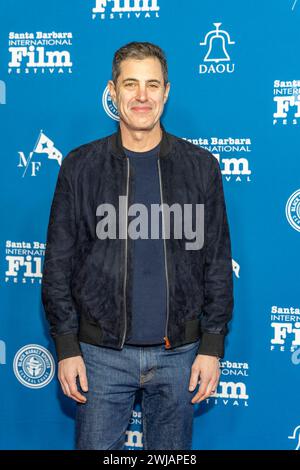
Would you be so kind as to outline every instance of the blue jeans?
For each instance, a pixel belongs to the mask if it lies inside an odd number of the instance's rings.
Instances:
[[[89,390],[84,393],[79,385],[80,392],[87,397],[87,403],[76,403],[76,449],[109,449],[122,450],[126,439],[126,431],[128,427],[134,405],[136,392],[141,389],[142,399],[141,406],[142,410],[143,446],[144,450],[179,450],[191,450],[194,407],[191,401],[197,391],[198,385],[192,393],[188,390],[191,372],[191,367],[196,357],[199,344],[199,340],[195,342],[171,349],[165,349],[165,345],[145,346],[145,347],[125,345],[122,350],[96,346],[80,342],[83,357],[86,367]]]

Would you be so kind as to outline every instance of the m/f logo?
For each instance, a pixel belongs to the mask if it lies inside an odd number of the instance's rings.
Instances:
[[[274,95],[275,111],[273,114],[273,125],[279,124],[288,125],[295,125],[299,124],[300,110],[300,80],[285,81],[275,80],[274,83]]]
[[[41,161],[34,161],[33,158],[35,154],[46,154],[48,159],[57,161],[60,167],[62,160],[62,153],[54,146],[54,142],[48,137],[44,133],[41,129],[39,136],[32,152],[30,152],[27,158],[23,152],[19,151],[19,160],[18,167],[23,168],[22,177],[24,177],[26,173],[31,176],[36,176],[39,171],[42,164]],[[29,172],[27,173],[27,169]]]
[[[0,365],[2,365],[6,364],[6,346],[4,341],[2,340],[0,340]]]
[[[203,42],[198,43],[202,46],[206,46],[206,54],[203,61],[207,64],[200,64],[199,69],[199,74],[210,73],[233,73],[235,69],[235,64],[229,62],[231,61],[227,48],[227,47],[232,45],[236,43],[231,40],[230,36],[226,30],[220,29],[221,23],[214,23],[215,29],[208,32],[205,37]]]
[[[158,0],[95,0],[95,6],[92,11],[92,19],[95,19],[98,14],[101,20],[109,19],[110,20],[126,18],[131,18],[131,16],[138,18],[144,18],[159,17],[158,12],[161,9],[158,5]]]

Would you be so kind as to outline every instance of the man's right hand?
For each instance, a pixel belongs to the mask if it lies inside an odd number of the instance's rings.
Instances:
[[[63,359],[58,362],[58,377],[64,394],[71,398],[80,403],[85,403],[87,399],[78,390],[76,382],[76,377],[79,376],[79,382],[81,387],[84,392],[88,392],[88,385],[86,373],[86,368],[82,356],[76,356],[64,359]]]

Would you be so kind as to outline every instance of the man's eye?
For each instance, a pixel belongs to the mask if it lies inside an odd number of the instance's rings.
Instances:
[[[158,88],[158,85],[154,83],[149,85],[151,86],[150,87],[154,88]]]
[[[130,83],[126,83],[126,85],[124,86],[130,87],[134,85],[134,83],[132,82]]]

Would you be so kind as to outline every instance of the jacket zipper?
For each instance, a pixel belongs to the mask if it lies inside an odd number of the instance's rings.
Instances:
[[[129,180],[130,168],[129,159],[130,158],[126,157],[127,163],[127,176],[126,197],[127,198],[126,205],[126,219],[125,217],[126,224],[126,228],[125,249],[125,263],[124,284],[123,288],[124,310],[124,324],[125,322],[124,332],[121,345],[121,348],[123,348],[125,340],[127,327],[127,322],[126,301],[126,295],[127,273],[127,260],[128,238],[128,207],[129,185]]]
[[[162,190],[161,173],[160,162],[160,158],[158,157],[157,161],[159,174],[160,192],[162,207],[162,216],[163,236],[164,246],[165,268],[166,277],[167,289],[167,316],[165,334],[164,338],[165,342],[165,348],[167,349],[171,348],[170,339],[169,341],[168,334],[168,330],[169,308],[169,282],[168,278],[167,259],[166,252],[165,231],[165,223],[164,219],[163,200],[163,194]]]

